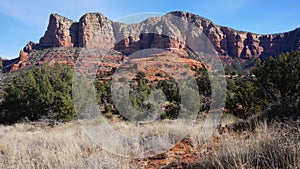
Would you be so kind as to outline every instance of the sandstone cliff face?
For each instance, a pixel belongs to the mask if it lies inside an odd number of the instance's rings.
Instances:
[[[74,23],[74,22],[64,17],[54,14],[53,13],[50,17],[49,24],[46,32],[45,33],[44,37],[41,38],[39,43],[40,47],[44,48],[59,47],[73,47],[77,45],[78,33],[78,23]]]
[[[26,62],[28,61],[31,52],[32,52],[33,49],[37,48],[37,44],[34,44],[36,43],[30,41],[23,49],[24,50],[21,50],[19,54],[19,58],[10,60],[6,60],[3,64],[3,67],[5,67],[11,64],[10,71],[14,71],[27,66],[30,64]],[[4,70],[5,73],[8,70]]]
[[[30,53],[33,49],[39,50],[48,48],[59,47],[65,48],[72,47],[97,48],[109,50],[116,50],[126,55],[131,54],[139,50],[150,48],[172,48],[183,49],[187,47],[199,49],[200,46],[208,45],[198,40],[204,35],[206,36],[214,48],[220,56],[243,59],[247,59],[259,57],[263,58],[271,56],[276,56],[280,53],[300,49],[300,28],[294,30],[286,33],[267,35],[263,35],[246,32],[237,31],[227,27],[222,27],[215,24],[209,20],[193,14],[179,11],[169,13],[162,17],[150,18],[138,24],[131,24],[129,25],[112,21],[100,13],[89,13],[80,18],[79,22],[74,22],[64,17],[54,14],[50,16],[49,24],[44,36],[40,40],[38,44],[29,43],[20,53],[19,63],[15,64],[13,70],[23,66],[27,66],[23,63],[31,56]],[[192,23],[192,28],[186,23]]]
[[[115,41],[114,35],[113,22],[101,14],[100,13],[96,13],[92,14],[88,13],[81,18],[78,25],[78,46],[83,47],[92,48],[96,48],[109,49],[113,48]]]
[[[300,49],[300,28],[287,33],[268,35],[262,35],[246,32],[237,31],[230,28],[218,26],[209,20],[193,14],[184,12],[172,12],[161,18],[157,17],[148,19],[138,24],[134,24],[128,25],[112,21],[99,13],[89,13],[83,16],[77,23],[61,16],[54,14],[50,15],[50,20],[48,28],[45,34],[41,39],[39,45],[41,48],[62,47],[85,47],[90,48],[115,49],[123,51],[126,55],[135,51],[147,48],[184,48],[184,45],[191,41],[194,41],[196,37],[203,33],[207,36],[219,54],[225,56],[237,57],[242,59],[246,59],[256,57],[266,57],[272,55],[276,55],[281,52],[286,52],[290,50],[296,50]],[[185,23],[189,22],[194,24],[197,28],[197,32],[190,32],[187,27],[181,26],[177,22]],[[166,19],[168,15],[172,15],[176,16],[176,21]]]

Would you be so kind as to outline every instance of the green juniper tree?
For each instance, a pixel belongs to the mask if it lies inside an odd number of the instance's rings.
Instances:
[[[48,65],[43,65],[40,67],[35,67],[27,71],[22,72],[19,76],[14,77],[13,81],[9,84],[5,90],[4,100],[1,105],[1,114],[0,121],[3,123],[14,123],[24,119],[27,119],[31,121],[35,121],[44,118],[52,118],[56,120],[61,120],[65,122],[72,120],[75,116],[75,111],[72,99],[72,80],[73,72],[70,67],[56,64],[52,67]]]
[[[263,89],[264,93],[264,96],[268,99],[269,103],[273,105],[273,109],[274,115],[287,116],[295,116],[299,115],[300,111],[299,107],[300,97],[300,50],[295,52],[287,53],[280,54],[276,59],[271,57],[262,63],[258,60],[257,65],[253,72],[258,81],[259,87]]]

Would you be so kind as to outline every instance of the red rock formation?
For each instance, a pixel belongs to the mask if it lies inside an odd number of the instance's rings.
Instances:
[[[286,33],[269,35],[261,35],[252,33],[237,31],[227,27],[222,27],[215,24],[209,20],[193,14],[184,12],[172,12],[162,17],[150,18],[138,24],[125,24],[111,21],[100,13],[89,13],[84,15],[78,22],[74,22],[64,17],[54,14],[50,16],[49,24],[44,36],[40,40],[39,44],[35,44],[31,42],[20,52],[19,62],[10,69],[13,70],[25,65],[23,63],[31,57],[35,57],[39,50],[56,47],[69,48],[75,47],[84,48],[92,48],[110,50],[116,50],[128,55],[143,49],[154,48],[174,48],[183,49],[187,47],[201,51],[208,50],[209,43],[199,40],[205,35],[211,43],[213,48],[224,58],[234,58],[247,59],[259,57],[263,58],[271,56],[276,56],[282,52],[286,52],[300,49],[300,28],[294,30]],[[193,29],[188,28],[187,22],[193,24]],[[75,56],[74,52],[73,54],[65,54],[71,56]],[[32,51],[37,50],[33,56]],[[50,57],[62,57],[58,55]]]
[[[28,61],[28,60],[30,56],[31,51],[35,48],[36,48],[36,44],[35,43],[30,41],[23,49],[24,50],[21,50],[19,54],[19,58],[17,60],[15,59],[14,58],[12,62],[8,61],[4,61],[6,62],[8,62],[4,64],[4,67],[8,65],[8,64],[12,64],[12,65],[10,69],[10,71],[14,71],[27,66],[31,64],[26,62]],[[11,63],[15,63],[13,64]]]
[[[83,16],[78,23],[72,21],[59,15],[53,14],[50,16],[50,20],[48,28],[45,34],[41,39],[39,44],[41,48],[62,47],[85,47],[89,48],[116,49],[122,51],[127,54],[146,48],[183,48],[185,44],[198,43],[194,42],[201,33],[205,34],[211,42],[216,50],[221,55],[235,57],[246,59],[256,57],[264,57],[272,55],[276,55],[280,52],[286,52],[290,50],[298,50],[300,47],[300,29],[285,33],[269,35],[261,35],[252,33],[237,31],[230,28],[218,26],[209,20],[193,14],[184,12],[172,12],[162,17],[150,18],[138,24],[134,24],[128,25],[111,21],[100,13],[89,13]],[[181,27],[175,22],[184,23],[189,22],[194,24],[198,28],[199,32],[189,32],[186,27]],[[174,17],[169,20],[169,15],[176,16],[176,22],[172,20]]]
[[[24,50],[21,50],[19,56],[19,62],[23,62],[28,60],[29,56],[28,57],[29,54],[28,53],[23,51]]]
[[[80,48],[81,47],[94,48],[111,49],[114,47],[115,39],[114,37],[113,22],[101,14],[99,13],[88,13],[83,16],[80,20],[78,26],[79,24],[78,40]]]
[[[78,23],[74,23],[74,22],[64,17],[60,16],[56,14],[51,14],[50,17],[49,24],[47,30],[44,35],[40,40],[39,46],[43,48],[60,47],[73,47],[77,45]]]

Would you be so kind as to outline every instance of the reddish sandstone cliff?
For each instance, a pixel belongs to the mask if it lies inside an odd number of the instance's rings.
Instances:
[[[250,58],[276,56],[282,52],[286,52],[300,49],[300,28],[294,30],[286,33],[267,35],[263,35],[233,30],[232,28],[218,26],[209,20],[193,14],[184,12],[172,12],[162,17],[150,18],[138,24],[133,24],[129,25],[112,21],[100,13],[90,13],[86,14],[80,18],[79,22],[74,22],[64,17],[54,14],[50,16],[49,24],[44,36],[40,40],[39,44],[30,43],[20,52],[20,56],[17,63],[12,66],[11,70],[15,70],[32,63],[25,62],[31,57],[35,57],[38,52],[32,53],[33,50],[40,51],[38,50],[49,49],[56,47],[67,48],[93,48],[109,50],[116,50],[126,55],[132,54],[136,51],[149,48],[174,48],[183,49],[188,46],[193,48],[203,45],[198,40],[204,35],[208,38],[214,48],[220,56],[225,56],[222,58],[237,58],[246,60]],[[195,29],[191,30],[187,23],[191,23]],[[75,53],[67,55],[75,56]]]
[[[185,28],[174,27],[174,21],[167,21],[158,17],[149,19],[137,24],[128,25],[111,21],[100,13],[88,13],[81,18],[79,22],[74,22],[64,17],[54,14],[50,15],[50,22],[47,31],[40,41],[40,47],[46,48],[55,47],[81,47],[96,48],[113,49],[117,43],[117,49],[123,49],[129,46],[138,50],[148,47],[173,47],[180,48],[181,43],[186,43],[187,37],[184,42],[176,41],[171,37],[182,37],[182,32],[186,32]],[[212,43],[216,50],[222,55],[227,55],[233,57],[246,58],[257,57],[263,55],[276,55],[280,52],[285,52],[291,50],[296,50],[300,49],[300,29],[285,33],[269,35],[262,35],[246,32],[237,31],[227,27],[221,27],[206,19],[190,13],[182,12],[172,12],[166,15],[173,15],[177,17],[177,22],[183,22],[188,21],[198,27],[201,32],[205,34]],[[157,35],[165,35],[163,31],[167,31],[168,38]],[[146,32],[155,33],[155,35],[147,35]]]

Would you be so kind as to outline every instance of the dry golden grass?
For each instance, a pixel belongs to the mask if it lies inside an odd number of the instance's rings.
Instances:
[[[232,169],[295,169],[300,168],[300,122],[281,123],[275,122],[268,126],[266,122],[259,122],[253,132],[246,131],[237,133],[232,132],[226,133],[222,136],[219,144],[219,148],[210,152],[206,157],[193,167],[197,168]]]
[[[0,138],[1,136],[0,145],[0,168],[6,169],[7,168],[39,168],[43,169],[50,168],[88,168],[86,169],[95,168],[132,168],[129,164],[129,159],[124,158],[108,153],[100,148],[100,147],[92,143],[85,135],[77,125],[73,124],[65,124],[61,126],[56,126],[53,128],[27,124],[19,124],[12,126],[0,126]]]
[[[132,158],[127,158],[109,153],[93,142],[82,130],[77,122],[72,122],[51,127],[40,124],[18,124],[11,126],[0,126],[0,168],[42,168],[107,168],[111,169],[128,168],[140,168],[132,162]],[[232,131],[228,131],[221,134],[215,133],[214,136],[205,143],[203,143],[203,139],[199,137],[199,132],[202,128],[201,123],[196,123],[190,132],[189,136],[195,145],[201,147],[206,147],[206,152],[200,152],[201,150],[195,148],[198,152],[191,152],[198,155],[200,161],[194,162],[185,166],[192,168],[210,168],[225,169],[229,168],[238,169],[243,168],[247,169],[270,168],[292,168],[290,169],[300,168],[300,139],[299,122],[289,123],[275,123],[271,126],[260,122],[253,132],[245,131],[240,133]],[[133,137],[154,135],[161,132],[168,130],[175,132],[172,122],[168,121],[156,122],[150,125],[146,124],[140,124],[136,125],[126,122],[116,122],[112,124],[113,128],[119,132]],[[168,164],[156,167],[173,168]]]

